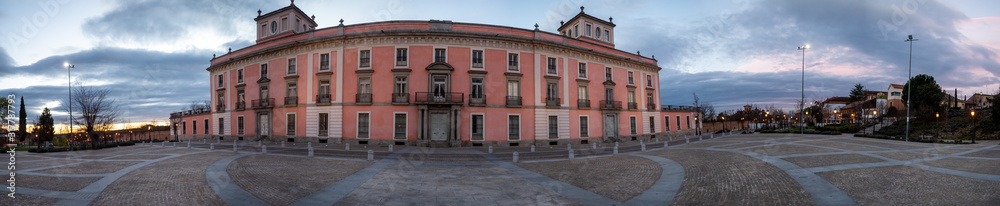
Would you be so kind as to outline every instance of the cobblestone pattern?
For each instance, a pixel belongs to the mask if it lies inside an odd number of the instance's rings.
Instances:
[[[898,149],[902,150],[915,149],[926,148],[936,146],[931,144],[918,145],[901,141],[889,140],[867,139],[861,139],[861,137],[855,137],[857,138],[841,139],[836,141],[846,142],[865,145],[874,146],[892,149]],[[922,144],[921,142],[916,144]]]
[[[835,148],[854,151],[872,151],[885,150],[881,148],[859,145],[853,144],[849,144],[827,141],[806,141],[802,142],[797,142],[801,144],[806,144],[820,146]]]
[[[59,167],[36,171],[40,173],[59,174],[101,174],[114,172],[136,164],[141,163],[140,161],[94,161]]]
[[[234,160],[227,168],[227,172],[236,184],[246,191],[271,205],[291,205],[299,199],[309,195],[372,164],[371,162],[348,161],[266,155],[251,155]]]
[[[91,205],[138,205],[153,204],[176,205],[221,205],[225,204],[208,185],[205,172],[208,166],[217,161],[233,154],[232,152],[212,152],[210,153],[192,154],[165,160],[145,166],[122,177],[111,184],[93,201]]]
[[[942,148],[932,148],[934,149],[922,150],[917,150],[917,152],[932,154],[951,154],[961,152],[968,151],[968,149],[962,149]]]
[[[671,159],[683,165],[685,172],[684,181],[680,190],[671,205],[815,205],[809,194],[794,180],[787,173],[776,167],[752,157],[729,152],[692,150],[660,150],[646,153]]]
[[[907,160],[911,160],[927,158],[934,157],[934,155],[918,153],[908,152],[881,152],[879,153],[874,153],[874,154],[885,157],[893,159],[906,161]]]
[[[782,158],[785,160],[804,168],[827,166],[835,165],[850,164],[864,163],[883,162],[884,160],[874,157],[857,154],[840,154],[836,155],[805,156],[797,157]]]
[[[996,158],[1000,158],[1000,150],[981,150],[983,151],[974,152],[963,155],[963,156],[974,157],[979,157]]]
[[[962,158],[947,158],[933,161],[923,162],[921,164],[937,167],[970,172],[986,174],[1000,175],[1000,159],[996,160],[968,159]],[[1000,191],[996,192],[1000,193]]]
[[[633,156],[614,156],[607,157],[548,162],[520,164],[518,166],[549,177],[622,202],[627,201],[649,189],[661,176],[662,168],[657,163],[645,158]]]
[[[56,191],[75,192],[102,178],[99,177],[58,177],[42,176],[18,174],[16,176],[17,186],[35,189],[39,189]]]
[[[906,166],[890,166],[816,173],[848,194],[861,205],[1000,205],[1000,197],[996,194],[1000,189],[1000,182],[996,182],[948,175]]]
[[[737,149],[747,147],[759,146],[768,144],[770,143],[758,142],[752,142],[748,143],[745,143],[737,144],[726,146],[719,146],[715,148],[726,149]],[[732,144],[732,142],[729,143]]]
[[[795,154],[823,153],[830,152],[839,152],[836,150],[807,146],[797,145],[793,145],[782,144],[778,145],[774,145],[744,149],[742,150],[757,153],[770,156],[790,155]]]
[[[161,158],[169,156],[170,155],[124,155],[122,156],[115,157],[111,158],[108,158],[108,160],[152,160]]]
[[[52,205],[56,203],[59,199],[46,197],[35,196],[19,194],[15,194],[15,198],[10,198],[5,196],[2,198],[0,198],[0,205],[11,206],[41,206]]]
[[[33,162],[26,162],[16,161],[16,166],[15,171],[33,169],[45,167],[76,163],[86,162],[79,160],[55,159],[50,160],[39,161]],[[6,170],[6,167],[3,169]],[[16,160],[20,160],[19,158]]]
[[[732,144],[734,143],[732,142],[727,142],[718,141],[714,142],[693,142],[689,144],[687,144],[676,146],[678,148],[705,148],[723,145]]]

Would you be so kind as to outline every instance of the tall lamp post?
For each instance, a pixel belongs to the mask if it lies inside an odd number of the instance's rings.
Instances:
[[[797,49],[802,51],[802,81],[801,90],[800,111],[800,116],[802,116],[803,123],[801,126],[801,134],[804,134],[804,127],[805,125],[804,120],[805,122],[804,113],[804,68],[805,50],[809,49],[810,47],[808,44],[802,47],[797,47],[799,48]]]
[[[904,41],[910,43],[909,60],[907,86],[907,101],[906,105],[907,109],[906,120],[906,124],[905,137],[907,142],[909,138],[910,109],[911,105],[909,100],[913,98],[910,94],[912,90],[911,88],[912,86],[909,81],[911,80],[912,76],[912,42],[919,40],[913,38],[912,35],[908,35],[908,38]]]
[[[974,126],[972,132],[972,143],[975,144],[975,138],[977,126],[976,125],[975,116],[975,112],[973,109],[971,112],[972,119]]]
[[[69,123],[69,135],[71,141],[73,138],[73,117],[72,106],[73,102],[72,101],[71,80],[71,70],[76,66],[71,64],[67,63],[64,63],[64,67],[67,68],[68,78],[68,90],[69,98],[67,102],[69,105],[69,116],[70,114]]]

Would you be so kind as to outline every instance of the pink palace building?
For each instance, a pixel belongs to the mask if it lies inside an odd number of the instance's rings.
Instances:
[[[390,21],[345,25],[342,19],[340,25],[318,29],[313,16],[309,16],[293,4],[256,17],[257,44],[212,58],[209,68],[211,83],[206,92],[211,94],[212,111],[184,111],[171,114],[172,135],[180,140],[273,141],[427,146],[446,147],[491,145],[506,146],[585,144],[589,142],[645,139],[694,134],[700,126],[697,109],[689,106],[660,106],[659,70],[656,59],[616,49],[613,18],[601,19],[581,12],[561,25],[555,33],[535,29],[436,20],[424,21]]]

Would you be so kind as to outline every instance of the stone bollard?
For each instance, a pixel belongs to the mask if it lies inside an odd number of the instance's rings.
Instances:
[[[567,143],[567,149],[569,150],[573,149],[572,148],[570,143]]]
[[[262,146],[262,145],[261,141],[258,141],[258,146],[257,144],[258,147]]]
[[[488,148],[488,153],[492,154],[493,152],[493,147],[491,144]]]
[[[531,145],[530,151],[533,152],[535,152],[535,145]]]
[[[345,143],[345,150],[348,150],[349,152],[350,148],[350,144],[349,143]]]
[[[266,145],[262,145],[261,148],[262,153],[265,154],[267,153],[267,149]]]
[[[613,154],[616,155],[618,154],[618,145],[616,141],[616,144],[613,149]]]
[[[311,142],[307,142],[307,147],[311,147],[309,148],[313,147],[311,146]]]
[[[207,142],[206,143],[207,139],[203,139],[202,144],[208,143]]]
[[[595,141],[593,144],[592,142],[592,149],[597,149],[597,146]]]
[[[672,136],[669,136],[668,139],[668,141],[672,141]]]
[[[703,140],[701,135],[700,137],[699,135],[699,141],[702,141]]]
[[[233,152],[237,152],[238,150],[238,148],[237,150],[238,146],[235,140],[234,141],[233,148]]]
[[[187,148],[190,149],[191,147],[191,143],[189,140],[187,143]]]
[[[518,162],[519,158],[519,154],[516,150],[513,154],[513,162],[516,163]]]
[[[308,149],[308,157],[313,157],[314,155],[313,147],[309,146]]]
[[[214,150],[214,145],[216,144],[210,144],[210,150]]]
[[[177,147],[177,142],[173,142],[173,147]]]
[[[165,146],[165,142],[161,142],[161,147]]]
[[[710,133],[710,138],[714,138],[714,133],[712,133],[711,135]]]
[[[367,157],[368,161],[374,161],[374,151],[370,149],[368,151],[368,155]]]
[[[639,141],[640,141],[640,144],[644,144],[644,142],[641,138]]]
[[[217,143],[215,144],[221,144],[221,139],[217,140]]]
[[[655,138],[654,140],[654,144],[656,142],[659,142],[659,138]]]
[[[281,143],[281,147],[285,147],[285,141],[282,141]]]
[[[690,138],[689,140],[686,136],[685,138],[685,143],[690,143]]]
[[[569,152],[568,156],[570,160],[575,159],[574,154],[574,150],[572,149],[567,150],[569,151]]]
[[[388,146],[388,152],[393,152],[393,145],[391,144],[389,145]]]
[[[664,148],[667,148],[669,146],[669,142],[663,142]]]
[[[641,144],[641,151],[646,151],[646,145],[645,144]]]
[[[688,137],[685,133],[684,138],[687,139],[688,139]]]

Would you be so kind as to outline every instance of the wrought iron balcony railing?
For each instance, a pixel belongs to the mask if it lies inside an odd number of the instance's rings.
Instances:
[[[225,106],[224,104],[220,104],[216,106],[216,111],[222,113],[220,112],[225,112],[226,107]]]
[[[330,103],[331,101],[331,95],[329,94],[320,94],[316,95],[316,102],[319,103]]]
[[[590,100],[588,99],[578,99],[577,104],[578,102],[578,107],[585,108],[589,108],[590,106]]]
[[[481,97],[476,97],[471,94],[469,96],[469,102],[470,106],[485,106],[486,104],[485,96],[483,95],[479,96]]]
[[[245,102],[236,102],[235,108],[237,109],[235,110],[243,110],[247,107],[246,106]]]
[[[264,98],[260,99],[254,100],[252,102],[252,107],[255,108],[267,108],[274,107],[276,102],[275,103],[274,98]]]
[[[521,106],[522,104],[522,97],[520,96],[506,96],[506,105],[511,106]]]
[[[637,103],[633,102],[628,102],[628,104],[627,105],[629,110],[636,110],[637,108]]]
[[[392,103],[409,103],[409,93],[393,93],[392,96]]]
[[[356,94],[356,103],[372,103],[372,94],[370,93],[358,93],[360,94]]]
[[[284,97],[284,105],[289,106],[296,106],[298,103],[297,99],[298,100],[297,96],[287,96],[289,97]]]
[[[601,100],[599,103],[600,108],[603,109],[621,109],[621,101],[617,101]]]
[[[656,111],[657,109],[657,107],[655,103],[647,103],[647,109],[650,111]]]
[[[546,106],[560,106],[560,98],[546,98],[545,100]]]
[[[415,92],[415,102],[422,104],[460,104],[464,103],[464,97],[463,93],[453,92],[436,92],[438,93],[430,92]]]

